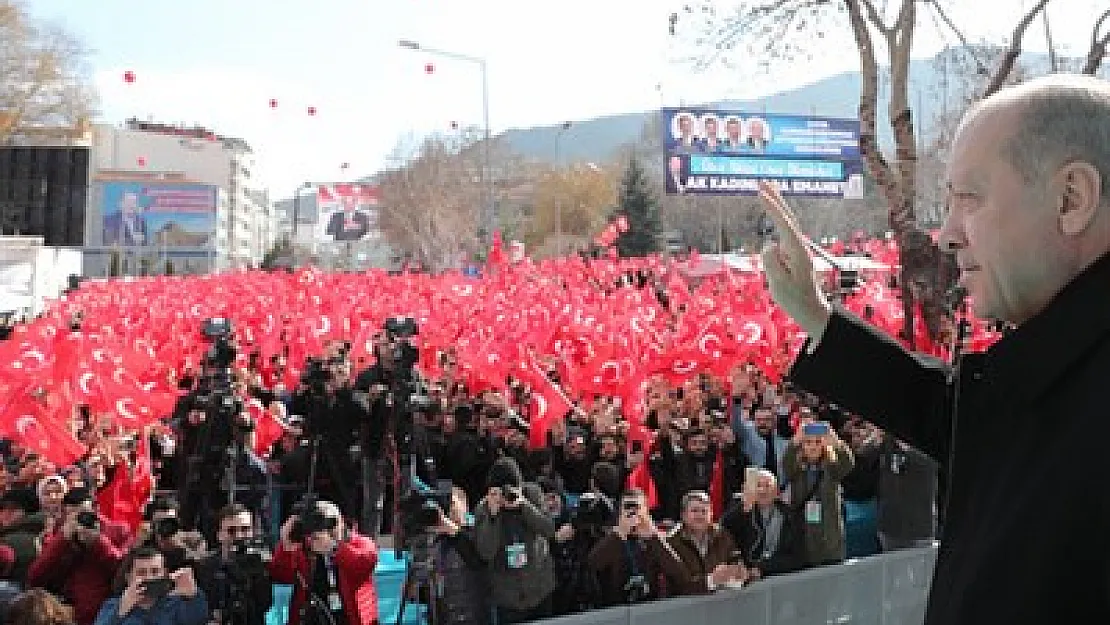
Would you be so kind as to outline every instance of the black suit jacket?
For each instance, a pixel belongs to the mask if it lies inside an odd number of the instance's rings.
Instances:
[[[1110,361],[1110,258],[1108,254],[1068,285],[1044,311],[1008,335],[983,354],[968,354],[961,360],[958,385],[949,384],[949,369],[940,363],[908,354],[901,346],[847,313],[835,312],[814,354],[803,352],[790,375],[796,385],[858,413],[947,466],[951,481],[947,513],[927,610],[927,625],[997,623],[1110,623],[1110,490],[1097,487],[1106,471],[1106,392]],[[952,410],[954,386],[958,386],[958,409]]]
[[[784,503],[776,501],[775,506],[782,515],[783,520],[777,545],[769,557],[765,557],[765,537],[759,514],[755,508],[749,512],[744,512],[742,502],[738,501],[724,513],[720,523],[733,537],[742,554],[744,565],[758,567],[764,577],[795,571],[803,567],[804,561],[804,535],[796,514]]]
[[[135,240],[125,228],[121,213],[113,213],[104,217],[103,226],[103,245],[139,246],[151,244],[148,233],[147,223],[144,217],[140,215],[136,217],[134,222],[135,230],[144,237],[142,241]]]
[[[366,236],[370,229],[370,220],[368,215],[361,211],[355,211],[351,216],[354,227],[345,227],[346,213],[342,211],[338,211],[333,213],[330,219],[326,230],[326,234],[332,237],[334,241],[354,241],[359,240]]]

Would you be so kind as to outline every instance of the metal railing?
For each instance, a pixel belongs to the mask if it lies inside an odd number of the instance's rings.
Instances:
[[[593,611],[542,621],[546,625],[714,625],[725,623],[741,623],[745,625],[824,625],[849,623],[867,625],[918,625],[923,622],[926,602],[936,556],[936,546],[892,552],[766,579],[735,590],[721,590],[707,596],[686,597]]]

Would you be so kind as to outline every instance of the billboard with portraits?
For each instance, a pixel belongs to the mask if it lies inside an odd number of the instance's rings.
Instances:
[[[211,246],[215,230],[218,201],[218,187],[202,184],[162,183],[155,181],[112,181],[95,183],[94,189],[101,218],[98,230],[102,245],[113,247],[207,248]]]
[[[353,242],[375,237],[378,233],[378,206],[380,194],[378,186],[369,184],[348,183],[318,184],[316,201],[318,212],[316,224],[316,240],[323,242]]]
[[[664,177],[668,194],[742,195],[756,194],[758,180],[774,181],[785,194],[815,197],[862,197],[863,178],[859,147],[859,120],[684,107],[663,109]]]

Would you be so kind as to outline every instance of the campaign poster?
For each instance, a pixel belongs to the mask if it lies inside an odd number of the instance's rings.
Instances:
[[[734,195],[752,195],[757,193],[759,180],[767,180],[776,184],[785,195],[816,197],[863,197],[863,171],[860,157],[858,120],[808,116],[785,115],[685,107],[663,109],[664,178],[667,194]]]
[[[99,183],[102,221],[101,230],[103,245],[126,247],[206,248],[211,246],[215,230],[218,193],[216,186],[197,184],[166,184],[151,182],[112,181]]]

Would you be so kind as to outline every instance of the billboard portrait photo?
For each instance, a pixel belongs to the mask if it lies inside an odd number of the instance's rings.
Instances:
[[[113,182],[98,183],[102,218],[102,244],[106,246],[133,247],[153,246],[179,248],[203,248],[211,246],[215,228],[218,197],[216,186],[196,184],[164,184],[145,182]]]
[[[664,184],[668,194],[754,195],[760,180],[769,180],[777,184],[784,194],[817,197],[862,197],[863,180],[859,144],[859,120],[821,117],[692,108],[663,108]]]
[[[318,241],[329,242],[354,242],[376,235],[378,226],[378,211],[379,189],[376,185],[343,183],[341,184],[319,185],[317,192],[318,215],[316,237]]]

